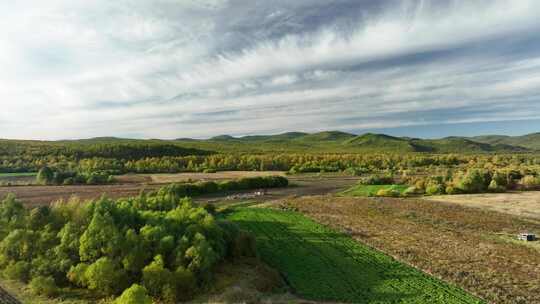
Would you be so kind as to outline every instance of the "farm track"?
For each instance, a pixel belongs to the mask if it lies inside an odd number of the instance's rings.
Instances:
[[[0,304],[22,304],[22,303],[12,296],[0,286]]]
[[[347,236],[320,225],[297,213],[260,208],[237,208],[229,218],[236,222],[245,229],[255,234],[262,258],[268,263],[282,272],[298,295],[310,300],[336,301],[354,303],[477,303],[481,301],[456,288],[397,261],[382,253],[359,243]]]

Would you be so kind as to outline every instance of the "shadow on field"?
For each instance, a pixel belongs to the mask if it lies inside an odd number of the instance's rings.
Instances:
[[[335,301],[353,303],[383,302],[388,303],[409,302],[405,300],[413,297],[416,301],[421,299],[430,303],[437,303],[438,298],[432,298],[430,294],[416,288],[415,283],[423,279],[423,275],[413,272],[409,268],[378,252],[355,242],[343,234],[328,231],[321,226],[308,221],[301,223],[297,218],[286,218],[290,221],[271,220],[253,221],[243,219],[233,220],[243,228],[251,232],[256,236],[258,250],[264,261],[280,271],[295,293],[304,298],[311,300]]]

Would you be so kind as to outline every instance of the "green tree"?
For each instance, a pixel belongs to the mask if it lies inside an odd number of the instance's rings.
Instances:
[[[80,238],[80,243],[79,254],[82,261],[94,261],[103,256],[113,256],[120,248],[120,235],[112,217],[108,213],[102,214],[96,211],[94,214],[89,226]]]
[[[57,285],[56,287],[55,280],[51,277],[45,277],[40,276],[33,278],[30,283],[29,286],[32,292],[37,295],[43,295],[49,297],[55,296],[57,294],[58,290]]]
[[[152,302],[151,298],[149,297],[145,288],[137,284],[133,284],[132,286],[124,291],[120,297],[115,300],[114,304],[151,304]]]
[[[106,295],[112,295],[122,290],[127,281],[127,277],[124,270],[120,268],[117,264],[107,257],[103,257],[87,267],[84,275],[88,283],[88,287],[89,289],[98,291]]]
[[[52,183],[54,179],[54,173],[49,167],[45,166],[46,167],[41,168],[38,173],[36,178],[38,183],[43,185],[47,185]]]
[[[143,285],[148,291],[152,295],[157,297],[161,297],[164,290],[166,286],[173,284],[174,287],[174,277],[170,270],[166,269],[164,261],[162,256],[159,255],[154,258],[154,261],[144,268],[142,272],[142,277]]]

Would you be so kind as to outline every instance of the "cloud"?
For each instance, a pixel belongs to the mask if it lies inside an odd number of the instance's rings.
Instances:
[[[191,136],[204,137],[225,133],[234,135],[302,130],[342,129],[349,130],[406,126],[433,123],[475,122],[534,118],[539,116],[540,56],[540,21],[537,17],[540,5],[537,1],[355,1],[351,0],[319,1],[277,1],[270,3],[259,1],[219,0],[91,1],[50,0],[45,3],[27,0],[0,6],[0,65],[1,137],[28,138],[75,138],[107,135],[170,138]]]

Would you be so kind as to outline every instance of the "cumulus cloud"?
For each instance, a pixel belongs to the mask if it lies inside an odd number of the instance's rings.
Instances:
[[[1,137],[24,138],[76,138],[108,135],[150,138],[205,137],[223,133],[236,135],[296,130],[313,131],[327,129],[356,130],[430,124],[534,119],[540,115],[539,89],[540,85],[540,21],[537,17],[540,4],[535,0],[512,1],[408,1],[404,0],[364,1],[349,0],[283,1],[204,0],[112,1],[25,0],[0,4],[0,101],[3,109],[0,113]]]

